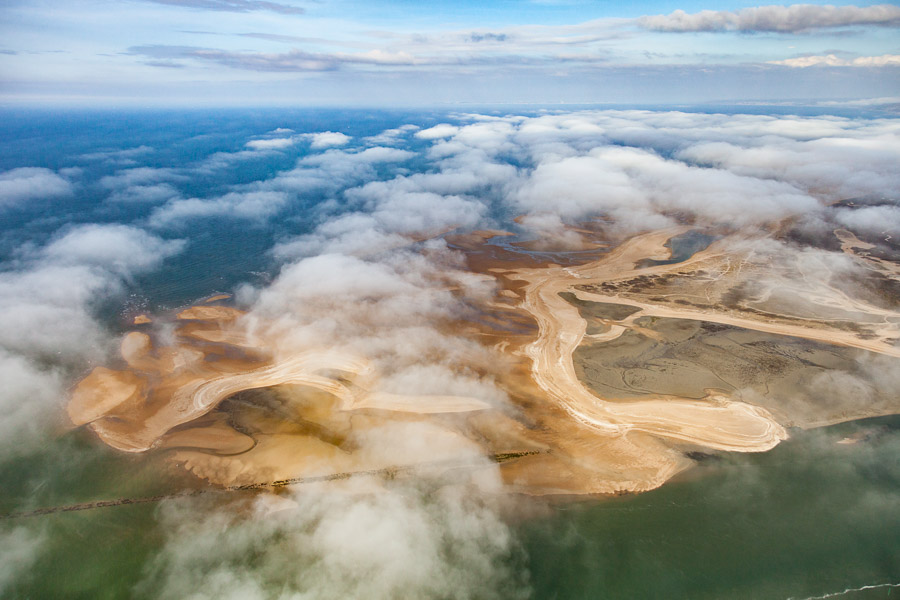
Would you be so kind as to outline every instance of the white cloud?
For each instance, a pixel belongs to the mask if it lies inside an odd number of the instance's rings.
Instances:
[[[314,149],[319,149],[345,145],[349,143],[352,138],[344,133],[327,131],[318,133],[304,134],[304,137],[310,139],[310,147]]]
[[[426,481],[421,488],[390,482],[373,494],[371,481],[350,481],[337,486],[308,486],[280,501],[272,495],[261,496],[251,507],[198,511],[196,507],[164,505],[160,516],[167,540],[141,588],[153,590],[161,596],[218,599],[308,598],[323,600],[416,598],[426,600],[441,598],[523,599],[529,596],[528,586],[511,567],[518,545],[489,498],[490,491],[499,491],[495,484],[485,492],[455,485],[433,489]],[[426,440],[429,432],[412,424],[392,431],[390,444],[406,446],[405,440]],[[426,446],[421,447],[428,454],[434,453]]]
[[[851,59],[845,58],[840,58],[833,54],[821,56],[813,55],[795,58],[781,60],[769,61],[769,64],[781,65],[790,67],[803,68],[817,66],[848,67],[873,67],[900,66],[900,55],[892,54],[887,54],[879,56],[859,57]]]
[[[378,146],[374,146],[358,152],[337,150],[329,150],[323,153],[304,157],[299,161],[299,165],[323,167],[331,171],[343,171],[343,165],[360,165],[384,163],[401,162],[414,157],[414,153],[404,150]]]
[[[41,251],[42,258],[57,265],[75,265],[96,266],[123,276],[133,273],[145,272],[157,268],[163,260],[182,251],[186,244],[185,240],[164,240],[135,227],[123,225],[90,225],[78,226],[47,244]]]
[[[113,175],[105,176],[100,179],[100,185],[105,188],[113,190],[121,189],[137,185],[144,185],[153,184],[166,181],[187,181],[186,176],[168,168],[137,167],[118,171]]]
[[[827,101],[822,101],[817,104],[824,106],[837,106],[858,107],[881,106],[896,104],[900,104],[900,97],[896,96],[891,97],[886,97],[870,98],[855,100]]]
[[[387,129],[376,135],[364,138],[365,143],[376,145],[394,145],[402,142],[405,136],[419,129],[418,125],[406,124],[396,128]]]
[[[649,30],[672,32],[725,31],[794,33],[826,28],[872,25],[890,27],[900,26],[900,7],[888,4],[863,7],[801,4],[786,6],[763,6],[747,8],[736,11],[721,11],[705,10],[691,14],[679,9],[668,15],[645,16],[636,20],[639,25]]]
[[[228,218],[255,221],[264,220],[278,213],[288,203],[288,195],[282,192],[266,191],[249,191],[247,192],[232,192],[215,198],[207,199],[195,198],[174,200],[154,210],[149,219],[151,226],[160,228],[185,225],[190,220],[200,218]]]
[[[74,189],[71,183],[66,179],[46,168],[25,167],[14,169],[0,173],[0,209],[17,205],[25,201],[69,196],[73,194]]]
[[[403,162],[415,156],[412,152],[399,149],[376,146],[360,151],[331,149],[319,154],[310,155],[299,159],[295,168],[278,174],[275,178],[253,184],[252,189],[297,193],[304,193],[315,191],[337,192],[342,189],[376,177],[375,166]]]
[[[264,139],[252,140],[246,143],[247,147],[253,150],[277,150],[287,148],[294,144],[294,138],[272,138],[270,139]]]
[[[430,128],[419,131],[414,134],[416,138],[430,140],[449,137],[457,133],[459,129],[458,127],[448,124],[439,124]]]
[[[102,150],[90,153],[79,155],[79,159],[91,161],[102,161],[106,163],[124,166],[129,166],[137,164],[135,158],[155,151],[151,146],[141,145],[143,146],[121,149],[116,149]]]
[[[900,231],[900,206],[881,205],[881,206],[867,206],[852,208],[841,208],[835,211],[835,217],[838,222],[851,230],[868,234],[889,234],[895,237]]]

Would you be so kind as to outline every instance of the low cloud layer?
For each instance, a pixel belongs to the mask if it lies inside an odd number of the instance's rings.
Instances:
[[[195,507],[170,504],[162,510],[163,525],[168,531],[166,545],[140,589],[151,589],[160,597],[249,600],[278,597],[329,599],[364,598],[387,600],[396,598],[511,599],[528,597],[527,584],[514,568],[517,549],[508,527],[498,518],[496,510],[477,490],[449,487],[431,492],[402,484],[375,491],[365,481],[332,488],[308,486],[286,498],[262,497],[255,502],[248,517],[245,510],[206,511],[199,519]]]
[[[886,4],[863,7],[801,4],[786,6],[773,5],[747,8],[736,11],[720,11],[706,10],[696,13],[687,13],[680,9],[668,15],[646,16],[638,19],[636,23],[649,30],[669,32],[714,32],[729,31],[795,33],[819,29],[871,25],[890,27],[900,27],[900,6]]]
[[[150,217],[150,224],[154,227],[185,227],[194,219],[214,217],[256,221],[262,221],[278,213],[288,201],[287,195],[280,192],[258,191],[256,192],[233,192],[215,198],[205,199],[196,198],[172,200],[155,210]]]
[[[71,196],[74,189],[70,181],[51,170],[45,168],[28,167],[14,169],[0,173],[0,209],[16,206],[22,202]]]

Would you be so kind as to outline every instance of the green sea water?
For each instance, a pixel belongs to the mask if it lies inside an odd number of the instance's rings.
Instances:
[[[900,588],[887,586],[900,583],[900,419],[893,417],[831,427],[822,431],[794,432],[791,439],[765,454],[729,455],[707,460],[693,471],[653,492],[615,499],[557,506],[548,518],[525,523],[520,531],[528,552],[534,597],[552,599],[625,598],[742,599],[774,599],[827,597],[872,598],[900,597]],[[861,431],[870,437],[854,444],[838,444],[841,439]]]
[[[526,571],[533,599],[647,598],[689,599],[886,598],[899,595],[900,562],[900,417],[889,417],[800,433],[767,454],[709,456],[695,469],[653,492],[607,499],[554,501],[526,519],[512,515],[512,528],[526,558],[515,566]],[[5,593],[8,598],[141,598],[153,586],[136,589],[165,540],[157,519],[158,505],[144,504],[0,521],[0,535],[21,527],[44,540],[39,558]],[[123,455],[103,448],[87,434],[74,431],[27,460],[5,464],[0,473],[5,512],[16,508],[54,505],[114,497],[154,495],[191,486],[191,480],[160,461]],[[852,445],[837,442],[853,434],[862,439]],[[211,500],[190,499],[201,512]]]

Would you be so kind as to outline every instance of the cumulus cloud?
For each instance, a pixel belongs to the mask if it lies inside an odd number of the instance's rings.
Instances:
[[[68,180],[49,169],[44,168],[26,167],[14,169],[0,173],[0,209],[15,206],[25,201],[69,196],[73,194],[74,188]]]
[[[288,202],[287,194],[269,191],[251,191],[249,192],[231,192],[215,198],[205,199],[195,198],[174,200],[154,210],[150,217],[149,221],[152,226],[161,228],[184,225],[190,220],[200,218],[228,218],[255,221],[262,221],[278,213]]]
[[[246,146],[254,150],[277,150],[287,148],[294,144],[294,140],[291,138],[271,138],[269,139],[264,139],[252,140],[246,143]]]
[[[74,265],[96,266],[124,277],[131,273],[145,272],[157,268],[165,258],[172,256],[182,251],[186,244],[185,240],[165,240],[132,226],[120,225],[84,225],[71,230],[47,244],[41,251],[42,258],[57,265],[69,266]]]
[[[376,135],[367,137],[364,140],[365,142],[373,145],[388,146],[397,144],[402,142],[404,137],[410,133],[418,130],[419,126],[411,124],[406,124],[396,128],[387,129]]]
[[[529,212],[553,211],[571,222],[600,214],[611,215],[620,226],[638,230],[663,226],[672,222],[667,215],[682,212],[698,215],[715,222],[729,222],[739,225],[764,223],[815,208],[817,204],[815,200],[787,184],[741,176],[725,171],[698,169],[679,162],[666,160],[652,153],[636,149],[603,148],[582,156],[541,164],[523,184],[516,197],[518,204]]]
[[[702,142],[690,145],[677,153],[680,158],[693,163],[727,170],[745,176],[785,182],[810,191],[828,200],[838,200],[870,195],[893,195],[900,178],[892,166],[900,157],[900,145],[896,136],[891,134],[886,123],[872,122],[866,125],[807,140],[757,140],[736,138],[729,142]],[[850,121],[835,121],[832,125],[850,126]],[[815,133],[815,124],[811,124],[810,134]]]
[[[637,111],[585,111],[543,115],[538,117],[461,115],[456,123],[447,122],[416,133],[432,143],[425,153],[434,169],[348,190],[344,195],[366,209],[352,219],[370,241],[383,231],[385,245],[397,242],[389,234],[401,231],[377,220],[378,196],[398,198],[405,193],[431,193],[476,201],[484,206],[499,204],[524,217],[519,223],[541,235],[558,237],[557,242],[570,245],[564,225],[599,216],[612,217],[623,230],[653,228],[684,219],[710,224],[759,225],[787,217],[821,214],[825,209],[823,202],[869,195],[892,196],[900,185],[895,166],[900,158],[900,143],[890,122],[878,119],[862,121],[830,116],[812,117]],[[311,235],[282,250],[304,252],[350,242],[351,235],[326,235],[324,225],[318,242]],[[486,210],[470,212],[483,221]]]
[[[852,209],[846,208],[840,208],[835,211],[835,218],[837,222],[851,230],[868,234],[885,234],[896,235],[900,230],[900,206],[890,205],[882,205],[880,206],[865,206]]]
[[[330,147],[343,146],[349,143],[351,137],[339,132],[326,131],[317,133],[305,134],[304,136],[310,140],[310,147],[314,149],[328,148]]]
[[[706,10],[691,14],[679,9],[670,14],[640,17],[637,22],[641,27],[656,31],[675,32],[730,31],[795,33],[819,29],[870,25],[888,27],[900,27],[900,7],[888,4],[863,7],[801,4],[786,6],[773,5],[747,8],[736,11],[720,11]]]
[[[449,137],[458,132],[459,128],[453,125],[447,124],[440,124],[433,127],[419,131],[415,135],[416,138],[429,140]]]
[[[848,58],[840,58],[833,54],[827,55],[813,55],[781,60],[769,61],[769,64],[773,64],[799,68],[818,66],[847,67],[873,67],[900,66],[900,55],[888,54],[879,56],[859,57],[850,59]]]
[[[407,375],[426,381],[430,378],[420,367],[437,365],[449,368],[455,375],[442,381],[442,391],[431,392],[452,395],[463,388],[483,401],[495,403],[502,394],[490,379],[478,374],[479,365],[491,364],[491,351],[441,326],[469,314],[468,301],[484,301],[493,294],[494,284],[464,270],[460,257],[438,239],[425,244],[420,252],[399,248],[362,257],[336,253],[306,257],[286,265],[272,285],[260,291],[250,315],[270,332],[267,337],[279,339],[284,350],[292,352],[317,348],[326,339],[332,348],[342,348],[375,361],[384,377]]]
[[[415,156],[412,152],[395,148],[376,146],[360,150],[347,150],[331,149],[299,159],[295,168],[279,173],[275,178],[252,185],[253,189],[298,194],[313,192],[335,193],[366,180],[376,179],[376,168],[384,168],[395,163],[401,163]]]
[[[188,180],[187,176],[173,169],[167,168],[138,167],[118,171],[114,174],[102,177],[99,182],[100,187],[110,190],[109,201],[116,203],[153,203],[168,200],[179,196],[179,192],[170,182],[183,182]]]

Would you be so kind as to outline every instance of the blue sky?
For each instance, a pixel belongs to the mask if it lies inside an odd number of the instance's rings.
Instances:
[[[395,0],[391,2],[280,0],[11,0],[0,5],[0,98],[4,104],[168,105],[394,105],[464,103],[652,103],[752,100],[823,100],[880,98],[900,96],[900,5],[883,3],[779,5],[760,5],[747,2],[626,2],[559,0],[435,1]]]

